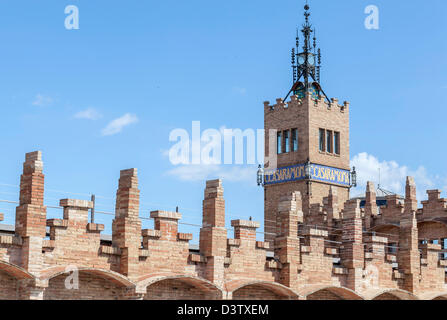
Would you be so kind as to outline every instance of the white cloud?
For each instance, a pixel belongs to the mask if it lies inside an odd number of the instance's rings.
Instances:
[[[102,118],[102,114],[101,114],[96,110],[93,108],[89,108],[85,110],[79,112],[74,115],[74,118],[78,119],[97,120],[101,118]]]
[[[138,122],[139,120],[137,116],[133,114],[127,113],[121,117],[113,120],[103,129],[102,130],[102,135],[105,136],[113,135],[119,133],[123,130],[123,128],[131,124]]]
[[[168,174],[184,181],[203,181],[213,179],[221,179],[232,182],[249,182],[256,183],[257,166],[239,166],[217,165],[185,165],[176,167],[168,172]]]
[[[41,94],[37,94],[32,103],[32,105],[39,106],[39,107],[48,106],[52,104],[53,102],[53,98],[50,98],[52,97]]]
[[[379,182],[379,167],[380,169],[380,185],[383,189],[391,191],[399,194],[404,195],[405,191],[406,177],[410,176],[414,177],[417,187],[417,196],[419,201],[425,199],[426,199],[426,190],[436,188],[435,185],[439,184],[440,177],[433,176],[428,173],[425,167],[421,166],[414,170],[404,165],[400,165],[395,161],[381,161],[372,155],[365,153],[360,153],[353,157],[351,161],[351,166],[356,166],[358,187],[353,189],[351,195],[354,196],[366,193],[365,192],[367,181],[372,181],[377,186]]]

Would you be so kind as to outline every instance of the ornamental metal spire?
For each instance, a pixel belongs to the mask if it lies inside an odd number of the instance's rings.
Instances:
[[[317,43],[316,32],[309,20],[310,14],[310,8],[307,1],[304,7],[305,13],[304,11],[305,22],[302,26],[301,32],[303,39],[303,46],[300,48],[299,30],[297,29],[296,43],[295,48],[292,48],[293,85],[291,89],[284,100],[286,100],[291,93],[297,95],[301,98],[309,94],[316,98],[323,94],[330,103],[330,100],[320,86],[321,54],[320,48],[317,49]]]

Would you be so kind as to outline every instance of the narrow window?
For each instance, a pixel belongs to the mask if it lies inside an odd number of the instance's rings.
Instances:
[[[326,151],[325,150],[325,145],[324,141],[325,135],[325,130],[323,129],[319,129],[319,150],[322,152]]]
[[[340,155],[340,133],[338,132],[334,132],[334,153],[338,155]]]
[[[278,132],[277,135],[277,154],[281,154],[282,152],[282,136],[281,132]]]
[[[326,138],[327,136],[326,142],[327,140],[326,145],[326,150],[328,153],[332,153],[332,131],[328,131],[330,130],[326,131]]]
[[[296,129],[292,129],[292,150],[293,152],[298,151],[298,130]]]
[[[285,153],[289,153],[290,151],[290,146],[289,131],[284,131],[284,140],[285,146],[284,151],[285,149]]]

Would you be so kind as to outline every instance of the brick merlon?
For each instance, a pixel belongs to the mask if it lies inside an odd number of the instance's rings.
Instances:
[[[442,246],[439,244],[427,243],[420,246],[423,251],[424,249],[430,251],[440,251],[442,250]]]
[[[260,227],[260,223],[259,222],[243,220],[232,220],[231,222],[231,226],[234,227],[250,228],[254,228],[255,229]]]
[[[25,161],[27,162],[36,161],[42,161],[42,152],[40,151],[33,151],[35,152],[26,153],[25,157]]]
[[[158,210],[156,211],[151,211],[150,213],[150,217],[153,218],[171,219],[174,220],[180,220],[182,216],[181,215],[181,214],[177,212],[173,212],[163,211]]]
[[[218,188],[222,187],[222,180],[218,179],[214,180],[212,180],[206,181],[206,188]]]
[[[364,237],[364,242],[367,243],[374,243],[387,244],[388,242],[388,238],[384,237],[372,236],[366,236],[368,237]]]
[[[277,98],[276,101],[277,104],[283,104],[284,102],[285,101],[281,98]]]
[[[74,207],[84,209],[89,209],[93,208],[93,203],[94,202],[85,200],[67,199],[61,199],[60,202],[60,206],[65,208],[66,207]]]
[[[308,228],[304,231],[304,235],[308,236],[319,237],[328,237],[328,232],[329,231],[320,229],[312,228]]]
[[[132,168],[130,169],[121,170],[120,172],[120,175],[121,177],[126,176],[137,176],[138,171],[137,168]]]

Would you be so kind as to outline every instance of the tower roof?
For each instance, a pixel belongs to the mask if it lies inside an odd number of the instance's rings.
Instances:
[[[305,21],[300,31],[297,27],[296,43],[295,46],[292,50],[291,59],[292,57],[293,81],[292,87],[290,90],[284,100],[285,101],[291,93],[297,95],[301,98],[308,94],[312,94],[314,98],[318,98],[322,93],[330,103],[331,102],[321,87],[320,82],[321,58],[321,51],[319,47],[317,50],[317,43],[316,32],[309,20],[310,14],[310,7],[307,1],[304,7],[304,13]],[[300,48],[300,32],[301,30],[303,44]]]
[[[375,193],[376,193],[376,204],[379,206],[383,206],[387,204],[387,200],[386,197],[388,196],[392,196],[397,195],[398,199],[402,202],[404,200],[404,196],[400,195],[388,190],[384,189],[379,185]],[[366,200],[366,196],[365,195],[362,195],[354,197],[351,199],[358,199],[362,202],[360,202],[360,206],[362,209],[365,205]]]

